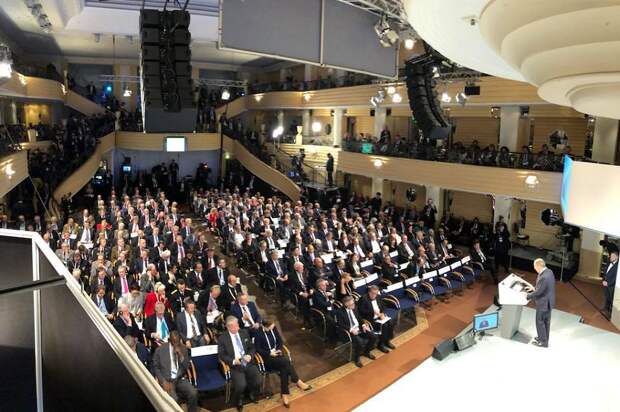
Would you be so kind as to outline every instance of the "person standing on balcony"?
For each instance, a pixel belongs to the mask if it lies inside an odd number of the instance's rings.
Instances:
[[[333,154],[329,153],[327,155],[326,169],[327,173],[328,186],[333,186],[333,182],[334,162]]]

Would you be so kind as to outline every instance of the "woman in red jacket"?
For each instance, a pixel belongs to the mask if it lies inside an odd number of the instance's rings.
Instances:
[[[155,286],[154,291],[148,292],[145,299],[144,312],[145,318],[155,313],[155,307],[156,303],[160,302],[164,304],[169,309],[169,303],[167,298],[165,294],[165,286],[161,283],[157,283]]]

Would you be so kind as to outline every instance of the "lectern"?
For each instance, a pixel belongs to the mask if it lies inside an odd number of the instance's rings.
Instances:
[[[523,306],[527,305],[528,301],[525,289],[529,287],[534,288],[531,284],[515,274],[511,274],[498,284],[499,294],[499,303],[502,305],[500,327],[500,334],[503,338],[512,339],[519,327]]]

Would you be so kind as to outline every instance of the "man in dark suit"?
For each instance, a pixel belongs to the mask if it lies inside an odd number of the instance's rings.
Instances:
[[[206,282],[209,287],[213,285],[219,285],[220,287],[224,287],[230,271],[226,267],[226,260],[222,258],[218,260],[218,261],[216,266],[208,270],[207,273]]]
[[[108,320],[112,321],[114,318],[115,310],[115,306],[110,296],[106,291],[106,287],[103,285],[98,285],[93,291],[92,299],[95,304],[103,316],[104,315]]]
[[[155,313],[145,319],[144,324],[145,334],[152,342],[151,346],[155,348],[168,341],[171,332],[176,329],[176,325],[169,314],[166,311],[165,304],[161,302],[157,302],[155,306]]]
[[[493,262],[489,256],[485,254],[481,247],[480,240],[476,239],[473,244],[473,248],[471,249],[470,254],[472,262],[477,262],[482,266],[482,270],[489,270],[495,284],[499,283]]]
[[[534,261],[534,268],[538,275],[535,287],[534,289],[528,288],[527,299],[536,301],[536,322],[537,336],[532,343],[537,346],[544,347],[548,347],[551,313],[555,303],[555,277],[552,271],[546,267],[545,261],[539,258]]]
[[[237,302],[231,305],[231,312],[239,321],[239,326],[243,329],[249,329],[251,336],[254,331],[259,330],[261,323],[261,317],[254,302],[249,302],[249,296],[245,293],[239,293]]]
[[[174,400],[178,402],[179,396],[187,401],[188,412],[196,412],[198,409],[198,396],[196,390],[186,377],[186,373],[189,367],[190,358],[189,351],[183,345],[179,334],[175,331],[171,332],[169,341],[161,345],[155,352],[153,358],[153,363],[155,375],[159,383],[162,387]]]
[[[375,346],[377,338],[368,325],[364,323],[355,306],[355,302],[352,296],[346,296],[343,300],[344,307],[336,311],[336,322],[338,326],[348,332],[351,338],[353,349],[353,358],[354,362],[357,367],[362,367],[360,360],[360,354],[374,361],[375,356],[370,353]]]
[[[243,406],[243,399],[246,388],[249,388],[249,399],[255,403],[259,390],[260,380],[260,376],[254,360],[255,348],[248,332],[239,328],[239,324],[237,318],[233,316],[229,316],[226,320],[226,332],[221,334],[218,340],[218,352],[220,360],[230,367],[233,386],[233,402],[241,412]]]
[[[374,329],[381,332],[378,345],[378,349],[385,353],[389,352],[389,349],[395,349],[394,345],[390,342],[393,337],[394,320],[390,319],[386,321],[385,308],[383,303],[379,296],[379,288],[375,285],[368,287],[368,291],[364,296],[360,298],[358,306],[361,317],[371,323]]]
[[[184,302],[185,309],[183,313],[179,313],[176,318],[177,328],[182,339],[188,349],[194,347],[203,346],[209,344],[210,338],[207,332],[206,318],[198,311],[197,312],[195,302],[190,298],[186,298]]]
[[[328,153],[327,156],[328,158],[326,164],[326,169],[328,181],[328,186],[333,186],[333,181],[334,163],[334,159],[331,153]]]
[[[304,264],[298,261],[294,266],[294,270],[289,274],[286,286],[287,288],[292,294],[297,296],[297,300],[304,319],[304,328],[310,325],[309,300],[314,292],[311,288],[307,286],[307,281],[304,275]]]
[[[415,259],[415,252],[413,244],[409,241],[407,235],[403,234],[401,239],[401,243],[397,247],[398,254],[400,263],[403,263]]]
[[[610,250],[609,255],[609,264],[604,275],[603,285],[605,288],[605,301],[604,312],[611,317],[612,306],[613,306],[614,293],[616,282],[618,267],[618,250]]]
[[[194,291],[187,287],[185,281],[182,279],[177,279],[176,284],[176,289],[170,293],[170,304],[172,309],[175,314],[177,314],[184,311],[184,303],[185,299],[193,296]]]
[[[207,287],[208,282],[207,278],[208,278],[207,274],[203,272],[203,268],[202,263],[196,262],[194,265],[194,270],[190,271],[187,276],[187,282],[188,286],[194,290],[199,292]]]
[[[227,283],[222,289],[221,301],[223,307],[226,311],[230,310],[232,305],[236,302],[239,296],[242,292],[241,285],[237,283],[237,277],[233,274],[229,274]]]

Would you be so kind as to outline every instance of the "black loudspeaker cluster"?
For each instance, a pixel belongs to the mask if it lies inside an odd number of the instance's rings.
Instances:
[[[192,70],[190,45],[191,37],[189,30],[190,16],[189,12],[181,10],[162,11],[147,9],[141,9],[140,16],[141,50],[140,63],[143,123],[146,132],[191,132],[195,130],[197,113],[193,95],[193,85],[191,77]]]
[[[407,61],[406,68],[406,80],[410,107],[415,120],[424,137],[430,139],[447,139],[451,131],[451,126],[445,117],[441,108],[434,89],[435,83],[433,78],[432,65],[426,62],[412,63]]]

